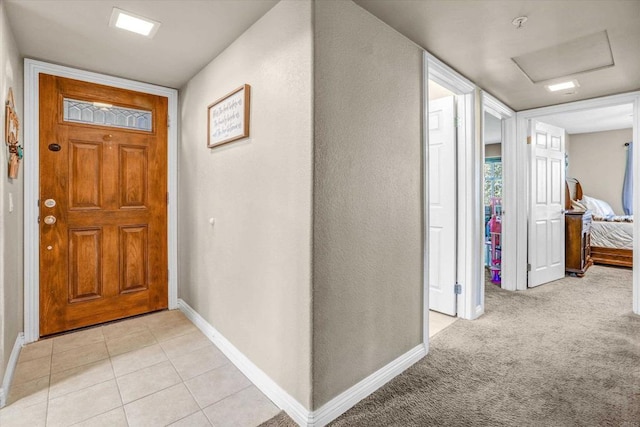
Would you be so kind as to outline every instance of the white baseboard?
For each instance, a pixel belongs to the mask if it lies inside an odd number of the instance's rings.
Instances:
[[[311,418],[309,426],[318,427],[322,427],[334,420],[362,400],[374,392],[415,363],[427,354],[426,347],[424,344],[420,344],[362,380],[331,400],[311,414]]]
[[[295,422],[304,427],[323,427],[332,421],[422,358],[427,354],[427,345],[421,344],[415,347],[337,396],[315,411],[310,411],[283,389],[243,354],[230,342],[183,300],[179,298],[178,307],[192,323],[206,335],[249,380],[280,408],[284,410]]]
[[[183,300],[178,298],[178,307],[185,315],[190,320],[208,337],[243,374],[277,406],[282,409],[297,423],[302,426],[309,426],[310,411],[291,396],[266,374],[252,362],[230,342]]]
[[[0,408],[3,408],[6,404],[9,393],[10,388],[17,365],[21,349],[24,344],[24,333],[20,332],[16,338],[4,375],[2,384],[2,388],[0,388]]]

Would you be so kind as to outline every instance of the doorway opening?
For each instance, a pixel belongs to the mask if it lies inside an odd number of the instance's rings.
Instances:
[[[493,115],[487,111],[484,111],[483,141],[484,153],[483,176],[483,202],[484,210],[483,214],[484,234],[484,251],[485,283],[501,286],[502,278],[502,215],[503,181],[502,146],[503,135],[501,118]]]
[[[456,129],[456,111],[457,99],[454,93],[432,80],[429,80],[428,100],[429,152],[428,176],[429,188],[429,222],[428,239],[430,259],[429,278],[429,333],[430,337],[436,334],[452,324],[457,318],[457,302],[455,286],[457,279],[457,224],[456,220],[457,204]]]
[[[516,153],[511,157],[518,163],[527,167],[508,172],[508,176],[515,178],[518,186],[521,190],[517,195],[517,204],[525,207],[530,198],[528,184],[528,169],[530,162],[530,153],[527,138],[529,134],[530,120],[565,113],[583,113],[587,111],[607,107],[613,107],[628,104],[633,105],[633,113],[631,113],[632,127],[632,140],[637,141],[640,135],[640,92],[622,94],[609,96],[548,107],[525,111],[517,113],[517,136]],[[518,210],[515,214],[517,218],[517,257],[516,282],[518,290],[523,290],[527,288],[527,259],[528,234],[527,230],[528,218],[528,210]],[[634,314],[640,314],[640,269],[632,268],[632,306]],[[633,222],[633,264],[636,268],[640,260],[640,227],[637,222]],[[637,150],[632,150],[630,162],[633,166],[633,180],[638,183],[638,175],[640,167],[640,156]],[[636,197],[633,201],[634,212],[640,210],[640,200]]]
[[[633,103],[593,108],[575,112],[559,113],[536,118],[536,123],[543,123],[561,130],[565,139],[563,166],[566,178],[561,184],[561,190],[564,195],[564,238],[561,244],[565,256],[561,277],[568,275],[581,278],[589,275],[593,265],[607,267],[598,269],[599,274],[616,274],[615,268],[633,268],[634,231],[633,216]],[[540,281],[530,275],[528,287],[546,283],[552,280]]]
[[[457,311],[457,302],[455,286],[457,282],[457,185],[456,112],[457,98],[454,93],[430,79],[429,84],[428,117],[429,135],[428,142],[429,158],[428,171],[429,193],[429,220],[428,241],[430,258],[429,269],[429,309],[430,331],[433,332],[435,324],[444,328],[450,323],[447,318],[437,314],[456,317]]]
[[[517,187],[515,180],[506,178],[518,167],[512,157],[516,151],[515,136],[516,123],[515,112],[490,95],[482,92],[482,139],[483,155],[480,163],[483,167],[483,178],[481,198],[484,208],[479,219],[482,226],[481,235],[483,240],[482,257],[484,269],[483,286],[498,286],[506,290],[516,290],[516,223],[515,219]]]
[[[480,145],[481,135],[477,134],[481,117],[477,114],[480,107],[481,94],[474,84],[458,74],[436,58],[425,52],[423,56],[424,64],[424,147],[423,154],[424,176],[424,235],[423,340],[427,344],[437,324],[430,312],[437,311],[443,314],[448,325],[458,318],[473,320],[484,314],[484,286],[482,260],[481,210],[482,171],[481,167],[482,151]]]

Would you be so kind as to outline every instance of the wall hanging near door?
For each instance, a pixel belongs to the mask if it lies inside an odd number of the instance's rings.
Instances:
[[[249,136],[250,102],[250,86],[246,84],[226,95],[208,106],[208,147],[211,148],[247,137]]]
[[[5,139],[9,152],[9,158],[8,177],[14,179],[18,177],[19,167],[20,160],[23,158],[23,147],[19,143],[18,139],[19,133],[19,119],[16,113],[13,92],[10,87],[8,95],[8,98],[6,102],[5,115]]]

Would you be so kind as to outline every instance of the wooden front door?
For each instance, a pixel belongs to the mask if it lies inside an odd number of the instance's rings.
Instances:
[[[43,336],[139,314],[167,308],[168,276],[167,245],[167,98],[42,74],[39,83],[40,219],[40,335]]]

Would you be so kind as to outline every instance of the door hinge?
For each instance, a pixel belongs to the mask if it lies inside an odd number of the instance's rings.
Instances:
[[[531,264],[527,264],[527,271],[531,271]]]
[[[454,286],[454,294],[458,295],[462,293],[462,285],[458,283],[457,282]]]
[[[166,196],[166,202],[168,206],[169,204],[169,199],[170,201],[169,197],[169,193],[167,191]]]
[[[170,116],[167,116],[167,127],[170,128],[171,126],[171,121]]]
[[[455,117],[454,120],[454,127],[456,127],[457,128],[461,126],[461,121],[460,117]]]
[[[530,145],[532,141],[532,137],[530,136],[528,136],[527,139],[527,144]]]

